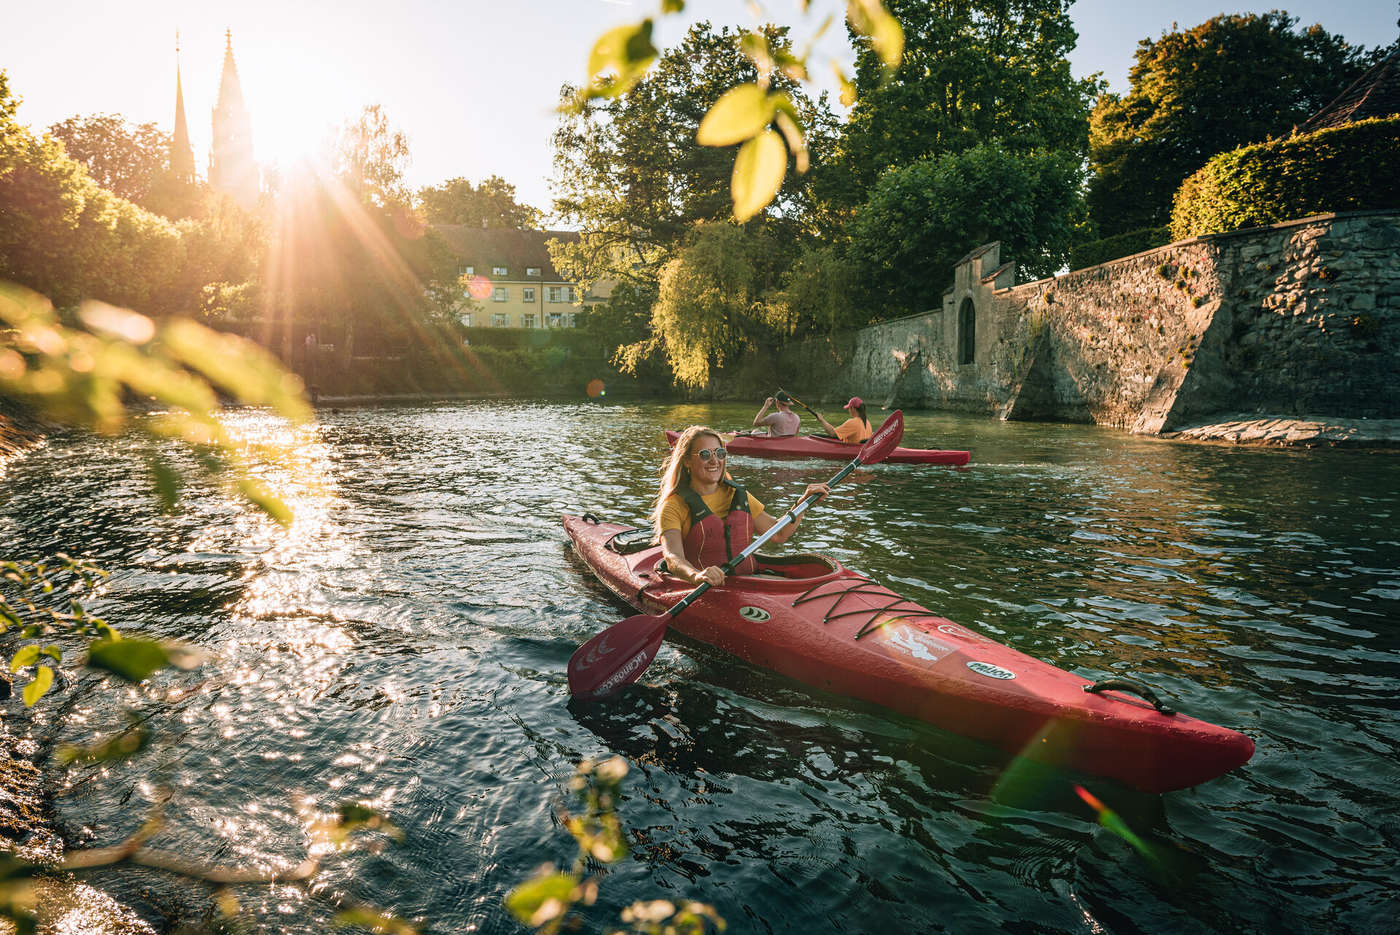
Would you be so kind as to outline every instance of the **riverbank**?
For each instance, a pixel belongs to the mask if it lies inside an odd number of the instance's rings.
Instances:
[[[1256,446],[1313,448],[1318,447],[1343,447],[1389,449],[1400,448],[1400,419],[1355,419],[1291,417],[1241,413],[1218,416],[1212,420],[1171,432],[1162,432],[1159,437],[1170,439]]]

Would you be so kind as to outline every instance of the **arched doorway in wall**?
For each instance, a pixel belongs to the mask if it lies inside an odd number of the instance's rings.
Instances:
[[[957,362],[961,365],[974,363],[975,347],[975,335],[976,317],[975,306],[971,297],[965,297],[960,304],[958,316]]]

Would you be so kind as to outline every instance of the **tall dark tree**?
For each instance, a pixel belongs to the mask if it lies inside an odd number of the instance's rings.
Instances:
[[[1168,223],[1173,196],[1182,181],[1217,153],[1285,134],[1326,104],[1380,58],[1384,51],[1355,46],[1315,25],[1298,31],[1297,19],[1282,11],[1268,13],[1219,15],[1192,29],[1172,32],[1139,42],[1127,94],[1103,94],[1090,118],[1090,210],[1102,237]]]
[[[889,0],[888,7],[904,27],[904,59],[892,77],[885,77],[883,64],[868,40],[852,35],[857,51],[855,83],[859,94],[842,141],[841,164],[847,171],[822,190],[837,201],[853,206],[863,201],[882,171],[993,142],[1014,153],[1047,152],[1081,156],[1087,147],[1087,113],[1101,86],[1096,78],[1074,79],[1067,56],[1078,40],[1068,13],[1072,0]]]
[[[448,180],[439,186],[423,187],[418,194],[418,202],[426,220],[431,224],[458,224],[485,228],[538,229],[541,222],[541,211],[518,201],[515,186],[498,176],[492,175],[475,187],[468,179],[459,177]]]
[[[1081,194],[1082,164],[1073,156],[1052,153],[1016,154],[993,142],[890,170],[883,175],[853,221],[850,255],[863,276],[867,304],[881,319],[936,308],[958,258],[982,244],[1000,240],[1003,260],[1015,263],[1023,279],[1050,276],[1061,266],[1084,224],[1084,204]]]

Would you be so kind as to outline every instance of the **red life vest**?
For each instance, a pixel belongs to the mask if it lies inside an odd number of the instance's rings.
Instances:
[[[683,541],[685,556],[690,563],[700,569],[712,566],[723,566],[733,557],[741,553],[752,542],[752,519],[749,509],[747,491],[741,486],[724,479],[721,483],[733,488],[730,510],[722,520],[708,508],[699,494],[687,485],[678,490],[691,512],[691,528]],[[730,573],[742,575],[754,574],[757,567],[755,559],[749,555]]]

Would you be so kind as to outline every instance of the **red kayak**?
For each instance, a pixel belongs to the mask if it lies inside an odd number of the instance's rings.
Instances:
[[[724,433],[726,450],[731,454],[776,459],[817,459],[849,461],[859,452],[861,446],[823,437],[807,435],[780,437],[738,434],[730,439],[728,433]],[[897,447],[882,461],[897,463],[914,463],[959,466],[966,465],[970,459],[970,451],[915,449]],[[673,447],[680,433],[669,429],[666,433],[668,445]]]
[[[675,630],[760,666],[824,690],[872,702],[954,732],[1042,762],[1116,780],[1147,792],[1160,793],[1203,783],[1249,761],[1255,743],[1242,733],[1172,712],[1141,685],[1116,679],[1096,683],[1021,653],[929,611],[827,557],[809,554],[780,558],[758,556],[761,574],[735,577],[705,593],[670,623]],[[661,614],[694,587],[657,569],[660,547],[646,544],[648,531],[576,516],[562,518],[576,550],[608,589],[642,613]]]

